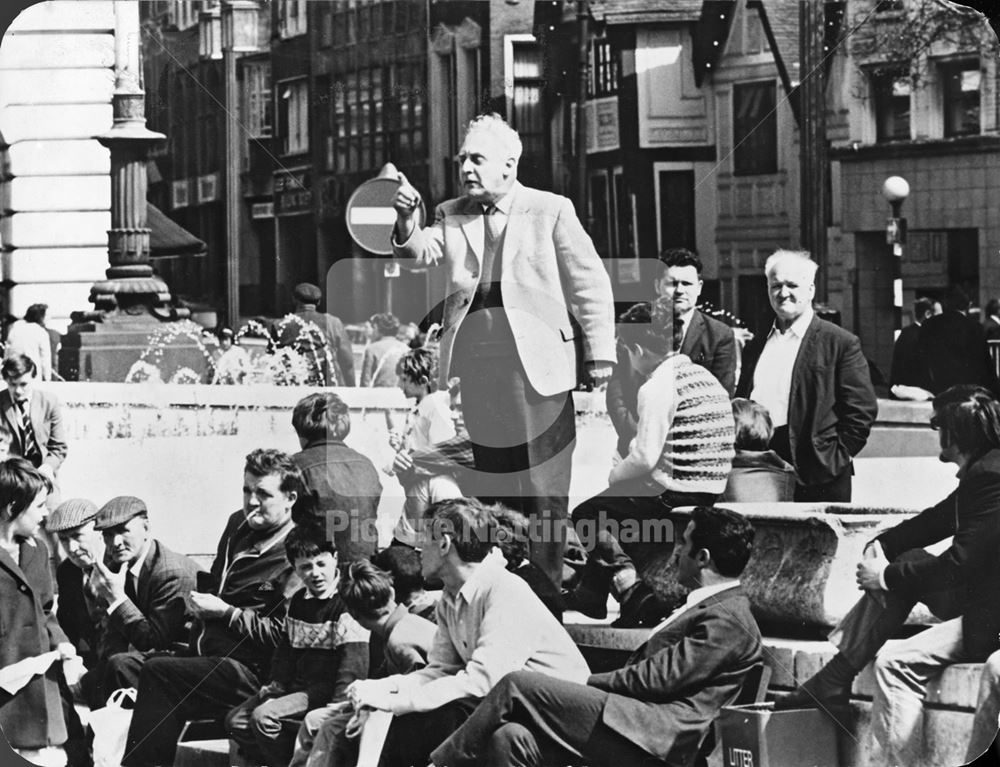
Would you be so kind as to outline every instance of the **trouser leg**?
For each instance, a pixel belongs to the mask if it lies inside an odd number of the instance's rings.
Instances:
[[[348,738],[346,734],[347,725],[353,716],[353,712],[348,711],[337,714],[323,722],[316,732],[311,752],[308,757],[307,767],[352,767],[357,759],[360,737],[352,739]]]
[[[873,734],[884,750],[884,763],[889,767],[908,767],[918,763],[923,745],[923,705],[928,682],[941,673],[945,666],[964,660],[962,618],[956,618],[934,626],[910,638],[883,648],[875,660],[876,691],[873,700]]]
[[[1000,650],[989,656],[983,667],[980,679],[978,696],[969,744],[965,761],[971,762],[983,754],[997,737],[1000,718]]]
[[[229,710],[224,719],[224,728],[227,735],[236,745],[244,757],[257,762],[263,761],[251,727],[251,716],[255,708],[261,704],[262,700],[259,694],[256,694]]]
[[[286,767],[292,755],[294,740],[292,734],[285,730],[283,719],[303,715],[308,709],[308,695],[304,692],[296,692],[276,698],[269,699],[259,704],[253,711],[250,718],[250,728],[259,750],[263,756],[263,763],[269,767]]]
[[[461,725],[478,704],[478,699],[467,698],[455,701],[433,711],[395,716],[390,725],[378,767],[425,767],[430,761],[430,752],[434,749]],[[456,767],[449,762],[447,767]]]
[[[829,636],[830,641],[839,647],[840,652],[855,671],[859,671],[872,661],[885,642],[904,624],[916,600],[890,592],[879,592],[877,597],[866,591]]]
[[[161,656],[148,659],[144,665],[139,679],[137,699],[126,741],[126,748],[122,763],[127,767],[148,767],[173,764],[177,739],[186,719],[224,716],[230,709],[256,694],[261,685],[254,670],[230,658],[178,658]]]

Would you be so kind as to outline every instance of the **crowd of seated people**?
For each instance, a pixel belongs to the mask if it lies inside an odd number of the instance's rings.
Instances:
[[[245,762],[270,766],[338,767],[377,762],[382,767],[591,763],[692,765],[720,708],[733,700],[750,670],[761,661],[761,637],[738,579],[752,555],[754,532],[746,518],[717,502],[792,501],[799,481],[795,466],[773,448],[774,423],[766,407],[732,394],[715,373],[680,351],[698,323],[679,314],[674,299],[688,284],[677,274],[654,302],[637,304],[620,318],[619,341],[636,392],[607,490],[577,506],[572,521],[593,535],[580,537],[582,567],[562,592],[532,560],[532,521],[502,504],[480,502],[462,487],[471,449],[461,423],[459,382],[436,392],[433,356],[423,349],[405,353],[398,362],[399,386],[418,403],[407,422],[392,434],[393,470],[403,478],[408,502],[390,545],[379,549],[376,527],[382,484],[370,458],[344,444],[351,427],[349,407],[332,391],[308,395],[295,406],[291,420],[303,450],[294,455],[262,448],[247,455],[243,476],[243,507],[227,517],[208,573],[151,536],[159,511],[128,495],[101,505],[71,497],[44,519],[51,479],[20,458],[0,462],[0,625],[6,626],[0,668],[51,650],[61,660],[81,655],[88,670],[80,680],[67,680],[58,663],[18,691],[0,690],[0,723],[12,744],[29,755],[63,743],[72,767],[88,767],[87,740],[73,703],[99,708],[118,687],[138,690],[121,764],[129,767],[173,765],[180,730],[193,718],[219,721]],[[982,552],[994,542],[993,461],[1000,446],[1000,405],[984,390],[957,386],[934,399],[934,425],[941,430],[942,458],[962,467],[955,495],[870,546],[858,584],[873,597],[860,608],[888,626],[933,584],[954,590],[958,614],[991,624],[994,612],[979,595],[992,572]],[[914,640],[911,656],[850,644],[791,700],[796,705],[818,704],[837,714],[855,673],[873,657],[885,696],[918,665],[926,670],[926,643]],[[610,595],[622,603],[617,625],[650,627],[650,638],[616,671],[594,674],[561,623],[566,608],[605,618]],[[642,576],[630,539],[621,534],[628,520],[674,521],[677,506],[694,507],[676,533],[671,566],[689,595],[681,605],[664,605]],[[965,629],[956,617],[941,664],[989,656],[999,632]],[[991,658],[983,677],[984,711],[1000,710],[1000,652]],[[938,557],[913,553],[930,530],[938,537],[955,534],[953,547]],[[55,574],[57,607],[41,525],[65,552]],[[991,742],[990,724],[978,721],[970,751]],[[909,735],[894,728],[884,736],[887,750],[902,749]],[[30,643],[16,628],[33,625]]]

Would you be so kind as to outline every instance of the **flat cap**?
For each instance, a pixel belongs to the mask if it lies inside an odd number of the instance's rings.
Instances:
[[[293,295],[296,300],[305,303],[318,303],[322,295],[319,287],[310,283],[299,283],[293,290]]]
[[[94,529],[101,531],[124,523],[137,516],[147,514],[147,507],[141,499],[133,496],[118,496],[107,502],[98,512]]]
[[[78,528],[95,519],[98,513],[98,508],[94,502],[83,498],[73,498],[62,502],[46,520],[45,529],[50,532],[58,532]]]

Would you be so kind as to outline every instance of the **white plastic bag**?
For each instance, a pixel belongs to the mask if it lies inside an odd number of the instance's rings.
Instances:
[[[130,725],[137,692],[135,688],[124,688],[114,691],[109,697],[106,706],[91,713],[89,717],[89,725],[94,732],[93,751],[94,767],[121,767],[121,762],[125,752],[127,735]]]

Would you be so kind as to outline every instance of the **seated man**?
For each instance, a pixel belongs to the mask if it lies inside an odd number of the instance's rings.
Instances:
[[[226,718],[226,730],[246,756],[269,767],[286,767],[292,754],[293,739],[284,729],[282,719],[300,716],[313,709],[345,700],[347,686],[357,679],[364,679],[368,673],[368,632],[349,615],[343,600],[337,592],[338,576],[337,554],[321,526],[299,526],[293,529],[285,539],[286,556],[305,586],[291,597],[286,612],[284,634],[272,659],[270,680],[258,693],[230,711]]]
[[[372,674],[371,679],[383,678],[395,674],[406,674],[425,667],[436,632],[435,624],[409,612],[404,605],[395,602],[391,576],[363,560],[351,564],[341,581],[340,592],[348,611],[382,645],[384,661]],[[296,740],[296,750],[289,767],[352,767],[357,759],[359,736],[372,709],[355,710],[348,705],[334,705],[307,713]]]
[[[352,429],[349,408],[338,395],[328,392],[310,394],[298,402],[293,410],[292,423],[303,450],[291,457],[301,471],[307,492],[313,494],[315,503],[311,516],[322,520],[333,540],[341,562],[345,565],[357,559],[370,556],[375,550],[377,539],[376,519],[382,488],[376,468],[368,458],[343,443]]]
[[[736,398],[731,402],[735,427],[735,453],[732,470],[728,478],[726,487],[718,502],[793,502],[797,476],[793,467],[768,447],[774,432],[770,416],[766,408],[750,399]]]
[[[917,764],[922,740],[923,701],[928,682],[950,664],[982,661],[1000,646],[1000,510],[1000,404],[983,388],[967,385],[952,387],[934,398],[931,425],[939,431],[940,460],[958,465],[959,488],[936,505],[880,534],[867,546],[856,579],[864,594],[830,637],[840,650],[833,659],[780,704],[785,708],[820,707],[840,717],[849,702],[853,678],[875,658],[876,692],[873,701],[873,734],[884,750],[883,764]],[[916,602],[924,602],[943,622],[900,642],[884,647],[886,640],[899,630]],[[952,536],[951,545],[937,557],[922,549]]]
[[[658,543],[667,541],[649,540],[650,522],[670,525],[669,514],[675,506],[712,505],[725,487],[734,452],[733,416],[727,392],[712,374],[679,351],[681,326],[674,321],[671,299],[663,296],[653,304],[637,303],[619,318],[618,333],[636,373],[645,380],[638,393],[638,431],[625,458],[611,469],[608,489],[579,505],[572,514],[577,531],[590,527],[595,539],[582,541],[589,552],[578,586],[567,594],[567,607],[599,619],[605,617],[609,591],[623,604],[616,626],[629,627],[654,623],[665,614],[648,585],[641,581],[632,558],[621,548],[631,543]],[[635,533],[642,529],[642,541]]]
[[[382,757],[381,767],[407,767],[412,764],[427,765],[429,752],[451,734],[502,677],[513,670],[531,670],[569,681],[583,682],[590,673],[586,663],[569,635],[520,578],[506,571],[498,557],[484,562],[495,538],[493,518],[478,500],[465,498],[438,502],[427,510],[420,532],[422,567],[425,578],[441,578],[445,590],[437,609],[438,629],[426,668],[414,672],[354,683],[348,692],[356,710],[367,706],[394,713]]]
[[[178,735],[188,718],[220,717],[258,692],[269,673],[270,660],[284,632],[285,599],[300,587],[282,548],[284,540],[293,527],[292,508],[302,491],[302,475],[290,456],[277,450],[259,449],[247,455],[243,484],[244,508],[230,516],[220,541],[211,570],[212,592],[192,591],[188,598],[188,610],[196,620],[193,633],[192,657],[157,656],[146,660],[139,677],[137,701],[129,730],[123,764],[127,767],[149,767],[173,764]]]
[[[581,757],[594,764],[691,766],[718,711],[736,698],[747,672],[761,660],[761,635],[738,579],[751,555],[754,530],[743,516],[723,508],[696,507],[672,558],[680,583],[692,589],[683,606],[662,622],[620,670],[590,676],[584,685],[525,671],[510,674],[497,685],[464,724],[432,753],[432,765],[443,767],[563,764]]]
[[[61,503],[45,521],[46,531],[56,536],[66,557],[56,568],[57,600],[57,620],[88,669],[94,669],[98,662],[103,609],[98,601],[96,591],[91,584],[91,577],[97,562],[104,559],[104,543],[102,535],[94,527],[99,508],[91,500],[80,498],[72,498]],[[95,696],[96,674],[88,673],[81,680],[77,696],[91,708],[98,708],[106,703]]]
[[[96,699],[102,703],[117,689],[137,686],[140,667],[149,653],[171,649],[172,644],[186,640],[185,598],[195,587],[199,568],[188,557],[174,552],[150,535],[148,513],[145,503],[134,496],[120,496],[112,499],[101,508],[95,520],[95,529],[102,534],[105,546],[104,561],[98,560],[91,570],[89,584],[106,616],[99,642],[99,663],[90,673],[96,675]]]

